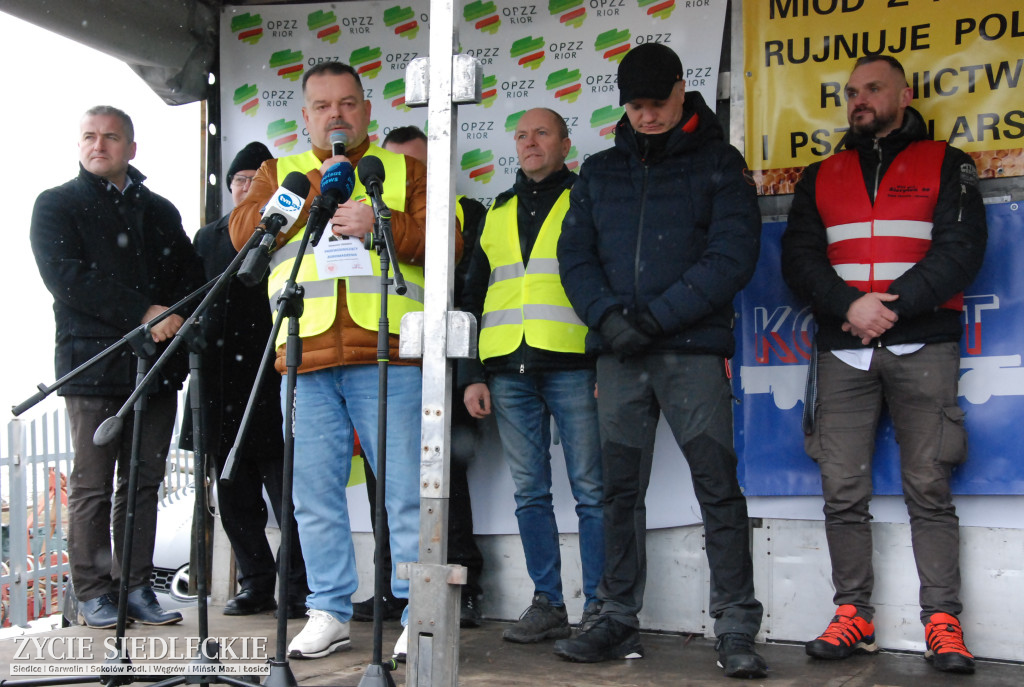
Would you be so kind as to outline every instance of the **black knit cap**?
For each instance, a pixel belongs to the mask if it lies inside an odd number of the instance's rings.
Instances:
[[[235,157],[227,171],[227,177],[229,181],[233,175],[242,170],[258,170],[263,162],[273,158],[273,156],[265,145],[259,142],[252,142],[245,146]]]
[[[651,98],[657,100],[664,100],[668,98],[675,83],[683,79],[681,61],[674,51],[666,45],[658,43],[646,43],[629,50],[618,67],[618,85],[620,92],[620,106],[639,98]]]

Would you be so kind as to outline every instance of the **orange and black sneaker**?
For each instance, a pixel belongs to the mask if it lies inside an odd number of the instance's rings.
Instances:
[[[875,642],[874,627],[872,623],[857,615],[857,608],[851,604],[840,605],[825,632],[816,639],[806,643],[805,648],[807,655],[815,658],[832,660],[846,658],[855,653],[876,653],[878,648]]]
[[[964,644],[962,629],[957,618],[945,613],[936,613],[931,616],[930,621],[925,628],[927,649],[924,656],[938,670],[951,673],[971,674],[975,673],[975,660]]]

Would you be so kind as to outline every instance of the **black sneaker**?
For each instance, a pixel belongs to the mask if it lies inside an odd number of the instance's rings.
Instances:
[[[725,670],[725,675],[729,677],[746,678],[759,678],[767,676],[767,665],[763,658],[756,652],[753,640],[749,635],[738,633],[725,633],[718,639],[715,648],[718,652],[718,660],[717,665]]]
[[[578,626],[580,633],[584,633],[590,630],[593,625],[600,616],[601,610],[604,604],[599,600],[595,600],[585,606]]]
[[[479,601],[476,595],[463,592],[461,597],[460,618],[460,627],[465,628],[476,628],[480,626],[482,618],[479,608]]]
[[[567,660],[584,663],[592,663],[616,659],[636,659],[643,658],[643,649],[636,629],[619,622],[606,615],[597,615],[589,627],[574,638],[557,641],[554,646],[554,653]]]
[[[547,597],[541,594],[536,594],[533,598],[531,606],[524,612],[516,623],[503,632],[503,639],[515,643],[535,643],[548,639],[557,639],[566,638],[571,635],[571,629],[568,622],[567,612],[564,606],[553,607]]]
[[[383,600],[382,618],[384,621],[395,620],[400,620],[403,612],[408,602],[407,599],[392,598],[384,595]],[[353,603],[353,611],[352,620],[362,622],[373,622],[373,608],[374,598],[370,597],[364,601]]]

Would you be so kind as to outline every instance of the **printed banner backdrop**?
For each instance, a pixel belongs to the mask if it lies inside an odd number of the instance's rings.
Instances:
[[[618,104],[616,69],[623,56],[635,45],[657,41],[671,46],[682,58],[688,90],[699,90],[713,109],[727,0],[555,0],[534,4],[501,0],[475,0],[462,6],[459,34],[463,52],[477,56],[484,70],[482,103],[459,107],[457,157],[460,167],[456,191],[486,203],[512,185],[518,166],[511,134],[521,113],[532,107],[550,107],[566,118],[573,144],[567,163],[575,169],[588,155],[611,146],[611,128],[624,112]],[[391,128],[412,124],[426,129],[426,108],[411,109],[404,104],[406,64],[428,52],[429,3],[394,4],[391,0],[326,4],[225,7],[222,18],[221,77],[223,159],[227,165],[240,148],[252,140],[264,141],[276,156],[309,149],[301,115],[301,76],[307,68],[323,60],[340,60],[356,66],[372,106],[371,139],[381,140]]]
[[[736,299],[741,318],[733,367],[737,370],[736,395],[743,400],[737,413],[737,447],[741,464],[741,478],[747,495],[821,495],[819,469],[804,452],[801,420],[805,380],[814,324],[809,309],[799,305],[780,277],[780,239],[786,222],[764,223],[760,261],[752,283]],[[1024,335],[1024,276],[1019,266],[1024,262],[1024,206],[1018,203],[1002,203],[987,206],[989,239],[984,266],[978,279],[965,293],[965,335],[961,343],[960,404],[967,414],[969,461],[956,469],[953,485],[956,494],[1024,494],[1024,461],[1020,461],[1020,418],[1024,416],[1024,367],[1021,354]],[[875,494],[900,494],[899,456],[891,425],[886,418],[879,430],[873,473]]]
[[[802,168],[831,154],[848,127],[843,89],[856,57],[885,51],[900,60],[915,91],[914,104],[933,128],[933,135],[970,153],[975,158],[982,179],[1024,175],[1024,111],[1019,90],[1024,72],[1024,15],[1020,0],[942,0],[813,0],[756,0],[743,3],[746,105],[746,158],[763,194],[790,194]]]
[[[727,0],[557,0],[536,4],[498,0],[474,0],[461,7],[460,39],[463,51],[479,58],[484,72],[482,103],[458,107],[456,191],[487,203],[512,185],[518,167],[512,133],[520,114],[531,107],[550,107],[565,117],[574,144],[567,163],[575,170],[588,155],[611,146],[610,128],[621,117],[616,78],[618,62],[634,45],[659,41],[672,47],[682,58],[688,90],[698,90],[714,108]],[[278,156],[305,151],[310,145],[301,114],[301,76],[309,67],[326,60],[340,60],[356,66],[372,106],[371,138],[380,142],[391,128],[413,124],[427,130],[427,110],[404,106],[405,68],[410,60],[428,54],[429,2],[401,4],[371,0],[339,3],[224,7],[221,25],[221,132],[225,167],[249,141],[261,140]],[[657,528],[699,523],[701,519],[685,461],[665,423],[659,424],[648,502],[648,527]],[[469,469],[476,533],[517,533],[513,485],[492,424]],[[562,532],[576,532],[577,522],[559,445],[551,448],[556,517]],[[354,530],[370,530],[365,491],[356,479],[347,491]]]

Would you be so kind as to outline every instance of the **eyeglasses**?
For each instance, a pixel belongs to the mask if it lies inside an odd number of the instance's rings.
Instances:
[[[233,185],[241,187],[245,187],[251,184],[255,177],[246,176],[239,174],[234,174],[231,179],[231,185]]]

